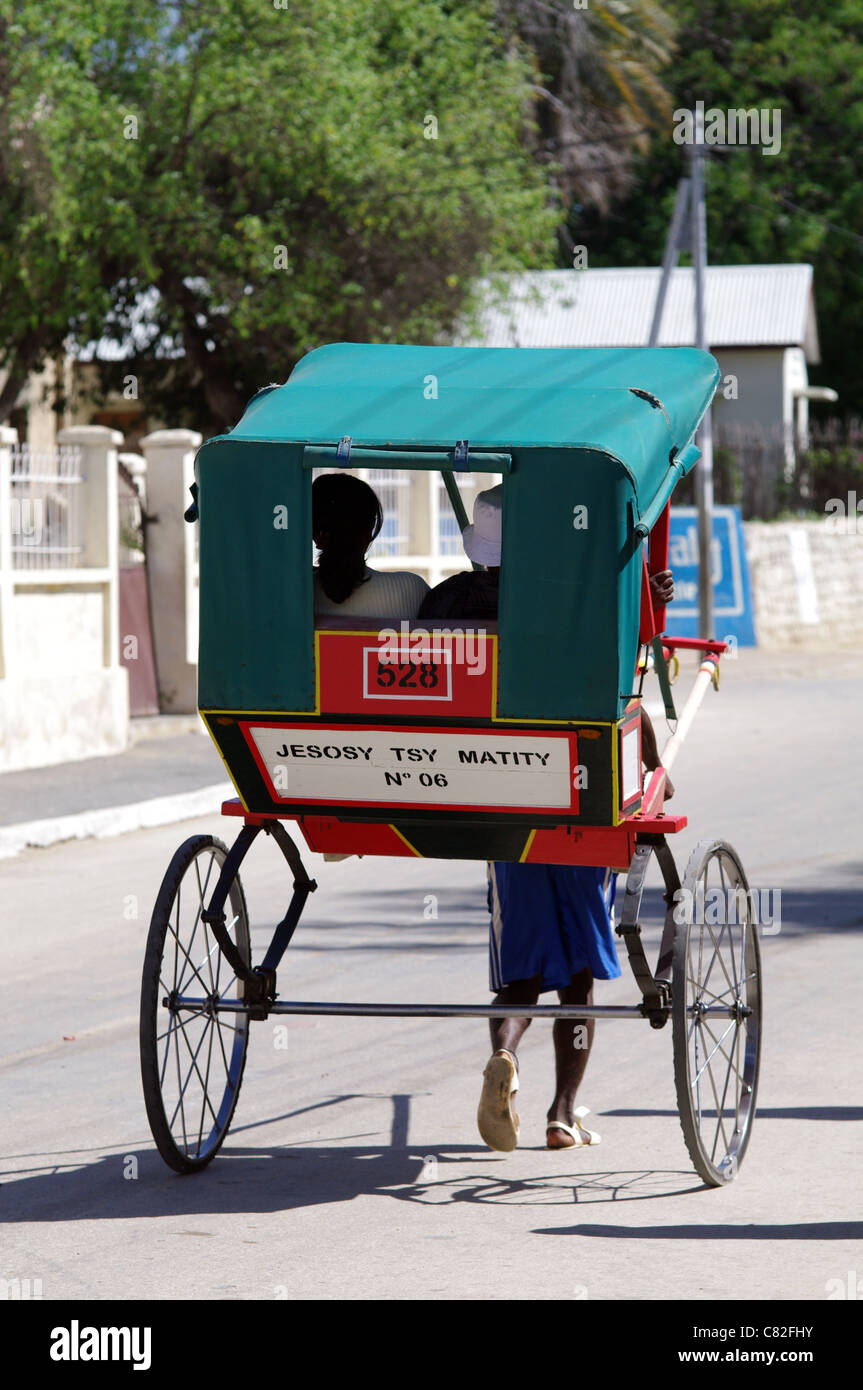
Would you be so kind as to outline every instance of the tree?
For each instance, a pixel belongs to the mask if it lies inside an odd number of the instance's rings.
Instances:
[[[518,0],[499,0],[499,22],[518,33],[536,55],[537,77],[534,88],[544,148],[558,166],[560,185],[566,197],[607,212],[610,201],[630,191],[634,153],[647,148],[649,132],[668,120],[671,110],[670,97],[661,77],[674,50],[674,25],[666,11],[652,0]]]
[[[177,0],[172,5],[105,0],[0,0],[0,363],[10,374],[0,398],[0,419],[7,415],[27,375],[63,349],[69,335],[80,345],[108,334],[129,344],[130,360],[100,366],[105,388],[132,372],[149,411],[210,431],[231,427],[258,386],[286,376],[299,356],[322,340],[419,340],[446,337],[470,308],[471,285],[487,270],[548,263],[560,209],[548,195],[545,172],[532,162],[532,72],[524,50],[495,28],[493,0],[289,0]]]
[[[710,0],[673,0],[670,11],[678,22],[678,57],[670,74],[675,108],[692,108],[698,99],[718,109],[762,108],[781,113],[781,147],[777,156],[765,155],[757,144],[707,156],[708,253],[713,264],[812,262],[824,360],[812,375],[837,389],[845,412],[863,411],[863,324],[861,320],[863,201],[860,148],[863,137],[863,50],[859,44],[860,12],[859,0],[814,0],[804,8],[791,8],[782,0],[737,0],[733,7]],[[638,159],[634,190],[605,214],[589,208],[571,221],[572,236],[589,246],[593,264],[625,265],[660,263],[677,180],[683,171],[680,145],[673,144],[671,123]]]
[[[48,357],[61,351],[70,325],[85,304],[92,313],[107,312],[111,300],[103,292],[98,258],[100,209],[90,197],[69,207],[69,166],[74,160],[74,150],[65,146],[63,123],[72,131],[82,116],[88,88],[79,79],[75,64],[84,57],[69,6],[57,5],[36,27],[37,7],[0,0],[0,367],[6,368],[6,379],[0,395],[0,420],[5,419],[31,372],[41,369]],[[91,104],[87,123],[95,124],[99,114]],[[62,121],[57,108],[68,101]],[[49,39],[43,31],[53,25]]]

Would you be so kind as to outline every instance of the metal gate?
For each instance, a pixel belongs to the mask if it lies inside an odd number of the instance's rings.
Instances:
[[[145,486],[143,471],[135,475],[121,458],[118,467],[119,599],[120,660],[129,672],[130,716],[135,717],[159,714],[159,704],[150,618],[146,565],[146,515],[143,494]]]

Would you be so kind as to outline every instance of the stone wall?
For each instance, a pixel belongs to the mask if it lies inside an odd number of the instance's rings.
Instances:
[[[766,649],[863,647],[863,515],[858,528],[852,518],[762,523],[744,522],[758,645]]]

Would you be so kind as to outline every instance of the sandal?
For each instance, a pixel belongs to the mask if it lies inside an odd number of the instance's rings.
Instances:
[[[551,1149],[590,1146],[594,1146],[601,1143],[601,1135],[584,1127],[580,1122],[590,1112],[587,1107],[581,1106],[574,1111],[574,1125],[570,1126],[560,1121],[552,1121],[547,1124],[547,1147]],[[569,1144],[550,1143],[550,1132],[554,1130],[560,1130],[572,1138],[573,1142]]]
[[[496,1151],[509,1152],[516,1148],[519,1134],[519,1118],[512,1109],[511,1099],[519,1087],[515,1055],[501,1048],[492,1055],[483,1073],[484,1081],[477,1114],[477,1122],[480,1135],[488,1146]]]

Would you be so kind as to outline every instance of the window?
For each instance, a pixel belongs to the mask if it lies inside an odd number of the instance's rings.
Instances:
[[[450,501],[443,479],[439,479],[438,490],[438,548],[440,556],[457,556],[464,559],[461,531]],[[455,474],[459,490],[468,516],[468,521],[472,520],[474,503],[477,493],[490,489],[502,481],[502,474]]]
[[[410,494],[411,474],[389,469],[371,469],[365,471],[365,479],[379,497],[383,512],[383,526],[369,553],[370,557],[393,557],[410,553]]]

